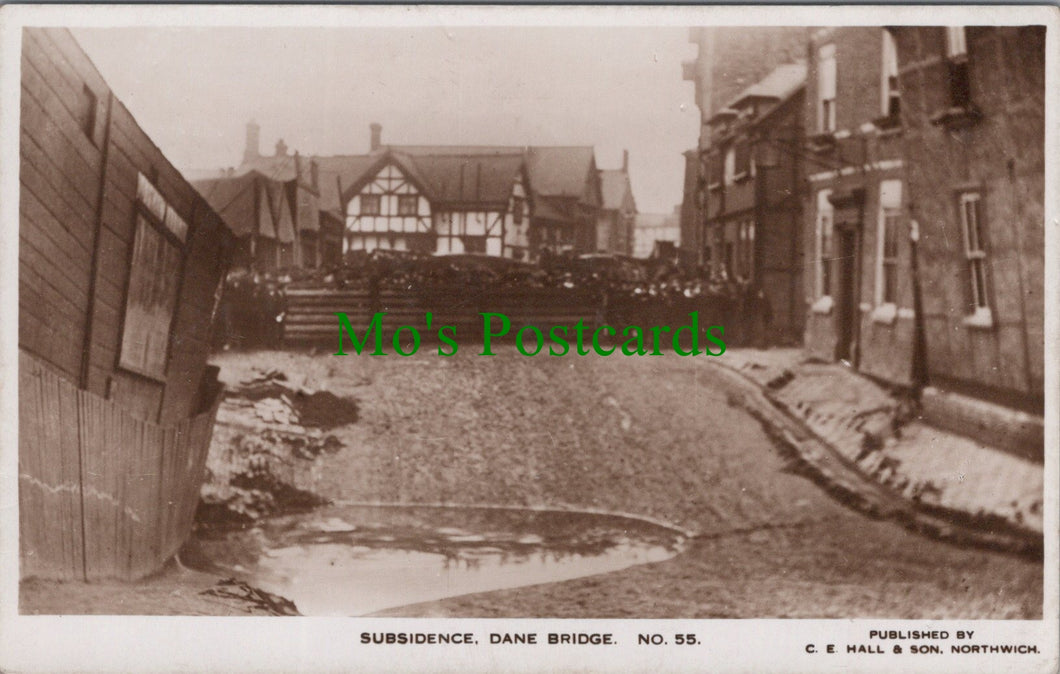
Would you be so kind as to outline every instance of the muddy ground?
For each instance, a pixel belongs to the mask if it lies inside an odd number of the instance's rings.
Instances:
[[[461,597],[388,611],[387,615],[562,617],[732,617],[1037,618],[1042,612],[1042,562],[955,546],[911,534],[894,523],[874,521],[839,504],[785,462],[755,419],[734,405],[707,357],[525,357],[508,347],[487,358],[468,345],[454,358],[442,358],[426,346],[414,357],[333,356],[325,352],[226,352],[215,356],[223,380],[234,387],[270,368],[284,373],[289,386],[357,401],[357,421],[328,429],[342,447],[302,460],[283,462],[282,480],[300,490],[334,501],[519,505],[590,508],[652,516],[697,533],[686,552],[672,560],[578,580]]]

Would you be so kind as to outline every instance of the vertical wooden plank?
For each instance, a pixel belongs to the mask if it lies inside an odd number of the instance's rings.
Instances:
[[[174,485],[174,498],[178,504],[178,514],[177,521],[173,523],[172,537],[183,540],[185,533],[184,529],[189,508],[188,497],[188,481],[193,468],[194,428],[194,418],[190,420],[185,420],[177,427],[180,439],[179,448],[180,457],[177,466],[177,478]]]
[[[60,531],[63,538],[65,554],[64,561],[65,574],[70,578],[85,579],[81,471],[80,420],[77,388],[61,378],[58,382],[61,448],[60,452],[61,486],[59,493],[62,519]]]
[[[145,435],[143,464],[144,470],[141,483],[145,515],[143,521],[145,529],[144,556],[140,571],[141,575],[147,575],[159,568],[162,545],[161,525],[161,508],[163,501],[158,497],[162,491],[162,466],[164,442],[164,429],[153,423],[144,423]]]
[[[128,439],[125,426],[126,418],[118,406],[109,403],[106,407],[107,415],[107,433],[108,437],[106,458],[108,490],[113,499],[110,505],[113,524],[113,536],[110,547],[108,576],[115,578],[124,577],[125,542],[128,523],[124,515],[125,495],[125,458]]]
[[[57,379],[42,372],[41,383],[42,398],[41,403],[42,432],[40,473],[38,476],[43,503],[42,520],[42,570],[45,576],[51,578],[64,578],[62,570],[64,555],[63,538],[57,524],[61,519],[61,500],[58,495],[57,488],[61,481],[61,458],[59,405],[58,384]]]
[[[41,570],[43,547],[41,525],[43,521],[43,499],[40,489],[34,482],[40,479],[42,432],[42,396],[39,364],[33,359],[20,353],[19,410],[19,489],[21,578],[26,578],[38,574]]]
[[[208,424],[213,417],[214,410],[194,417],[187,426],[187,443],[182,480],[181,493],[183,509],[179,532],[181,538],[186,537],[190,530],[199,498],[199,491],[201,487],[205,461],[206,452],[208,448],[211,428]]]
[[[120,454],[115,466],[121,485],[121,499],[118,503],[122,528],[119,539],[118,558],[120,565],[118,570],[121,578],[127,579],[131,578],[132,564],[132,552],[136,514],[132,506],[132,495],[135,491],[134,478],[136,470],[135,461],[138,438],[136,420],[125,414],[118,414],[121,429]]]
[[[142,567],[144,551],[147,546],[146,528],[149,521],[144,502],[144,484],[147,468],[145,464],[146,425],[137,419],[133,424],[134,440],[129,464],[130,468],[130,490],[127,496],[127,501],[131,510],[130,517],[132,521],[129,555],[130,562],[128,579],[133,580],[139,578]]]
[[[132,580],[140,577],[144,549],[147,545],[145,531],[147,513],[145,511],[143,495],[143,488],[145,468],[145,439],[146,425],[138,420],[133,423],[133,441],[130,446],[132,450],[129,463],[129,491],[127,495],[127,504],[131,510],[130,517],[132,521],[129,551],[128,579]]]
[[[108,542],[113,539],[113,519],[108,517],[105,497],[108,493],[105,477],[104,453],[106,445],[104,425],[105,421],[102,399],[83,391],[79,400],[80,406],[82,437],[82,486],[85,550],[85,570],[86,580],[97,580],[106,576],[104,557]]]
[[[169,525],[170,549],[174,554],[184,542],[186,533],[182,529],[185,514],[187,507],[185,493],[185,486],[187,478],[187,472],[186,467],[189,454],[190,430],[190,422],[186,419],[178,424],[175,429],[176,444],[174,449],[173,466],[173,479],[170,498],[173,502],[173,519]]]
[[[176,426],[175,431],[176,445],[173,460],[173,472],[174,478],[172,488],[171,499],[174,503],[173,514],[173,520],[170,524],[169,531],[171,552],[176,553],[185,540],[187,533],[183,528],[188,506],[186,496],[187,467],[190,449],[191,435],[191,420],[185,419]]]
[[[64,540],[64,547],[66,554],[64,565],[71,578],[84,579],[81,491],[80,440],[79,415],[77,401],[77,388],[61,379],[58,383],[61,449],[60,450],[61,488],[58,493],[61,499],[62,526],[60,530]]]
[[[171,519],[172,489],[173,477],[171,469],[172,456],[175,442],[175,428],[165,428],[162,432],[162,442],[159,460],[158,520],[156,525],[159,542],[159,562],[169,557],[167,553],[169,546],[168,526]]]

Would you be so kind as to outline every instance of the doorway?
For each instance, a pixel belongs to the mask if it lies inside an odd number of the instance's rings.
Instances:
[[[851,227],[836,227],[836,255],[835,259],[837,295],[836,302],[836,327],[837,339],[835,356],[837,360],[844,360],[856,366],[856,341],[858,313],[857,300],[857,230]]]

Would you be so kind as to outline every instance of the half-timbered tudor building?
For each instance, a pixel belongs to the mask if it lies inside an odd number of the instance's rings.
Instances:
[[[362,155],[288,156],[281,140],[273,157],[262,157],[257,150],[259,131],[254,122],[247,126],[247,142],[243,163],[236,174],[256,170],[267,178],[283,180],[289,185],[288,199],[295,199],[301,208],[302,186],[315,197],[322,242],[328,242],[328,228],[342,219],[341,251],[386,249],[419,251],[425,253],[475,253],[534,261],[545,247],[555,253],[587,253],[596,250],[598,215],[602,203],[601,184],[592,147],[455,146],[433,145],[382,145],[382,126],[372,124],[370,152]],[[296,235],[303,240],[305,230],[294,217]],[[305,260],[309,258],[304,241],[299,247]]]
[[[342,200],[346,217],[344,251],[387,249],[434,253],[436,244],[427,186],[407,157],[387,152],[379,156],[371,166],[351,184],[342,186]]]
[[[396,249],[442,254],[473,253],[520,259],[528,257],[529,203],[524,186],[526,182],[523,155],[519,153],[482,152],[461,148],[438,147],[434,148],[411,148],[412,154],[389,147],[359,178],[348,186],[343,186],[342,197],[345,204],[347,250]]]
[[[26,28],[22,32],[19,200],[19,506],[22,575],[85,580],[108,577],[134,579],[155,571],[180,547],[190,530],[220,392],[215,369],[207,367],[211,329],[235,241],[223,220],[169,162],[116,97],[71,34],[63,29]]]

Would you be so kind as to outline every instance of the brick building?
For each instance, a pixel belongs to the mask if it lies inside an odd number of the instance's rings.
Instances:
[[[709,147],[710,135],[708,120],[741,91],[763,78],[781,64],[792,62],[804,56],[809,29],[805,27],[692,27],[688,39],[699,48],[696,58],[683,64],[683,78],[694,83],[695,104],[699,107],[701,122],[698,153],[686,156],[686,174],[681,239],[681,246],[686,258],[698,264],[702,263],[703,250],[702,229],[703,204],[706,197],[706,158],[703,153]]]
[[[702,245],[700,239],[702,224],[702,212],[706,195],[705,186],[705,173],[701,177],[700,162],[700,153],[698,149],[690,149],[683,153],[685,167],[682,202],[678,207],[679,235],[673,240],[681,242],[680,249],[685,252],[683,263],[686,267],[693,268],[701,265],[700,252]]]
[[[805,200],[805,254],[810,263],[805,278],[806,318],[805,346],[811,354],[826,360],[845,360],[864,373],[895,384],[912,384],[915,318],[909,231],[904,184],[902,98],[897,82],[897,55],[891,34],[879,27],[834,27],[815,31],[809,39],[805,110],[808,151],[805,159],[808,184]]]
[[[924,414],[956,429],[979,434],[998,431],[1010,445],[1014,427],[1020,444],[1041,446],[1040,419],[1022,418],[1005,429],[990,420],[1013,419],[998,408],[974,403],[975,414],[961,413],[964,396],[1024,411],[1038,418],[1043,412],[1044,332],[1044,216],[1045,28],[1041,26],[1009,27],[972,26],[966,27],[897,27],[889,29],[897,48],[909,214],[919,225],[918,250],[927,381],[933,386],[924,393]]]
[[[803,329],[801,223],[801,158],[796,150],[802,142],[803,96],[806,66],[802,63],[780,65],[760,81],[744,89],[708,120],[709,143],[704,153],[707,159],[707,187],[704,218],[701,230],[702,263],[711,277],[740,282],[751,289],[754,305],[744,309],[770,325],[771,342],[800,342]]]

